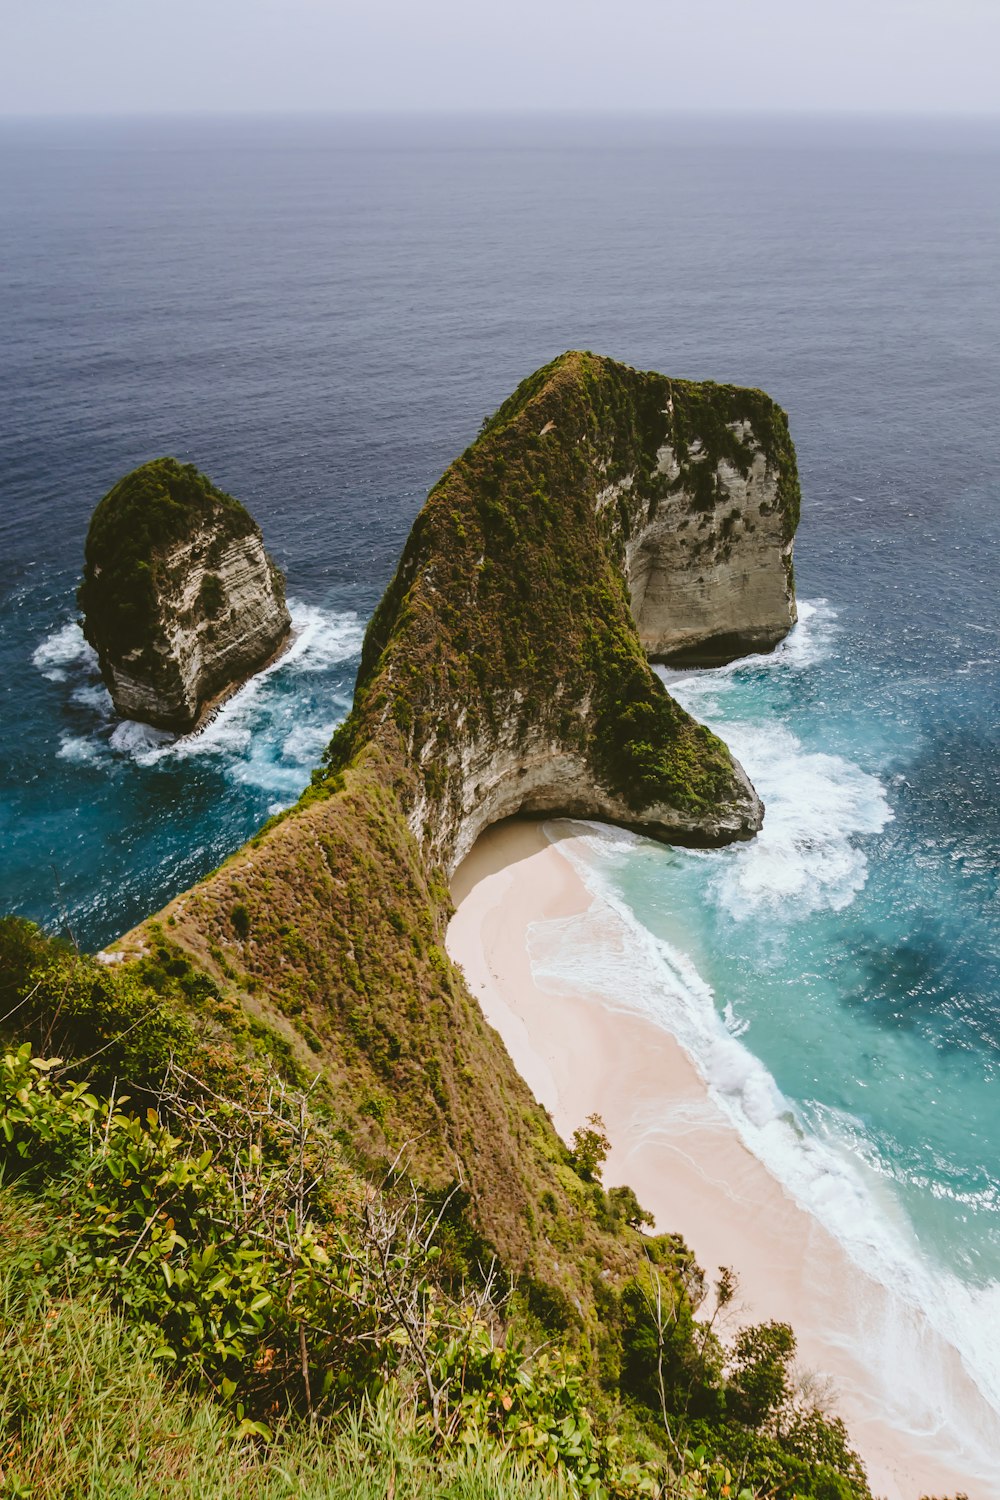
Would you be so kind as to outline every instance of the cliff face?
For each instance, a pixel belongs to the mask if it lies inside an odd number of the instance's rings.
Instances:
[[[409,824],[428,857],[453,869],[486,826],[513,813],[560,813],[611,821],[669,841],[710,845],[751,837],[764,812],[746,778],[719,741],[676,706],[649,668],[646,658],[714,661],[775,645],[795,620],[790,553],[799,507],[795,460],[783,412],[761,392],[669,380],[590,355],[570,353],[525,381],[431,493],[367,636],[352,718],[332,746],[330,765],[335,771],[368,739],[400,744],[414,783],[408,807]]]
[[[463,1182],[476,1225],[497,1247],[507,1267],[557,1293],[567,1308],[586,1308],[609,1264],[586,1205],[567,1186],[563,1148],[443,948],[451,903],[446,876],[488,824],[518,811],[611,819],[667,840],[714,843],[749,837],[760,824],[761,804],[721,741],[683,712],[650,669],[640,634],[651,577],[684,576],[717,556],[737,579],[759,555],[769,577],[783,580],[799,503],[795,464],[784,415],[763,393],[666,381],[590,355],[568,354],[525,381],[436,485],[414,525],[398,570],[368,629],[353,707],[300,803],[122,944],[125,954],[175,945],[219,987],[229,1013],[310,1078],[318,1073],[346,1136],[363,1157],[391,1160],[405,1142],[410,1169],[426,1183]],[[706,626],[661,587],[672,639],[780,631],[782,618],[745,617],[729,598]],[[763,521],[777,528],[772,556],[764,557]],[[741,494],[743,521],[723,529]],[[553,1256],[552,1244],[578,1245],[574,1254]]]
[[[97,506],[87,535],[85,576],[79,592],[86,637],[98,652],[102,673],[119,715],[182,732],[195,726],[207,706],[264,666],[287,640],[290,629],[282,576],[265,552],[261,533],[247,510],[193,469],[166,457],[144,465],[121,480]]]
[[[630,510],[627,503],[613,511],[612,528],[624,548],[623,557],[632,611],[645,652],[652,660],[691,665],[717,665],[744,655],[773,649],[797,620],[791,559],[797,507],[786,494],[794,469],[782,444],[776,452],[746,418],[726,425],[734,440],[728,451],[711,453],[698,438],[684,447],[666,441],[657,453],[657,471],[667,479],[671,489],[651,511],[640,503]]]

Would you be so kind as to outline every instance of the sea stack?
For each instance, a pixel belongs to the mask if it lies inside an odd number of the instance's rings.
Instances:
[[[194,467],[165,456],[144,464],[121,479],[97,505],[86,540],[84,577],[78,595],[86,638],[98,653],[101,671],[118,715],[179,733],[194,729],[207,709],[272,660],[288,640],[291,623],[285,601],[283,575],[265,551],[260,529],[242,504],[216,487]]]

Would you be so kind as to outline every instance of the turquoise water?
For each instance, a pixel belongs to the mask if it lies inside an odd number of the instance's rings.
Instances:
[[[648,1015],[679,1038],[750,1149],[898,1300],[891,1331],[872,1328],[871,1364],[882,1362],[915,1429],[933,1430],[940,1419],[986,1465],[1000,1446],[1000,1113],[997,1109],[996,965],[1000,946],[1000,913],[988,791],[994,768],[978,761],[997,685],[996,632],[981,631],[960,667],[938,662],[917,675],[825,599],[801,603],[801,623],[776,653],[712,671],[660,672],[673,694],[728,742],[767,804],[763,833],[750,844],[709,852],[671,849],[595,826],[576,862],[588,885],[617,911],[628,935],[613,942],[583,920],[535,928],[535,971],[543,981],[599,983],[611,1002]],[[935,1332],[960,1352],[966,1371],[998,1419],[971,1416],[967,1391],[937,1385],[932,1354],[910,1313],[923,1314]]]
[[[7,908],[48,917],[48,926],[67,931],[84,947],[95,947],[149,913],[169,891],[180,890],[220,862],[269,816],[289,806],[303,790],[333,731],[349,710],[364,628],[358,613],[289,599],[294,636],[290,649],[270,668],[250,681],[197,733],[181,737],[116,717],[91,649],[63,597],[56,597],[56,627],[40,636],[30,657],[32,703],[38,705],[39,733],[10,746],[24,779],[0,807],[0,832],[4,853],[1,883],[8,891]]]
[[[923,1309],[989,1401],[1000,1409],[1000,1094],[1000,794],[1000,525],[996,397],[1000,386],[1000,127],[995,123],[665,120],[242,120],[0,123],[0,327],[0,853],[0,910],[18,911],[97,948],[194,881],[297,795],[350,700],[362,633],[429,487],[524,375],[565,348],[592,348],[649,369],[762,386],[788,409],[804,487],[796,566],[804,623],[774,657],[670,679],[672,690],[731,743],[767,802],[765,832],[754,844],[706,855],[599,835],[590,868],[631,937],[624,970],[586,934],[553,962],[603,972],[621,1001],[644,1007],[681,1035],[746,1141],[867,1267],[898,1289],[902,1311]],[[114,719],[74,618],[86,523],[98,499],[129,467],[163,452],[194,462],[251,507],[287,576],[299,638],[294,653],[228,705],[203,735],[173,743]],[[914,1373],[905,1395],[959,1432],[967,1414],[919,1341],[895,1361]],[[969,1435],[995,1461],[1000,1432]]]

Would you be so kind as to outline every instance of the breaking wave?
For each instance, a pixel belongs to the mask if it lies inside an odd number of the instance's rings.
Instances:
[[[673,696],[695,717],[706,723],[724,740],[747,773],[765,803],[765,826],[753,841],[728,851],[724,860],[711,857],[718,870],[712,881],[714,895],[729,915],[739,921],[758,915],[763,906],[789,917],[803,917],[824,908],[840,910],[850,904],[867,879],[868,858],[858,838],[878,833],[893,817],[885,791],[879,780],[840,756],[807,750],[798,737],[780,721],[743,718],[740,711],[750,706],[740,695],[741,684],[765,674],[799,673],[825,659],[836,632],[836,614],[823,602],[800,604],[800,623],[772,654],[751,657],[715,671],[660,673]]]
[[[170,765],[187,758],[215,758],[233,781],[274,794],[273,811],[296,800],[333,732],[350,707],[354,669],[360,655],[364,626],[355,612],[336,612],[289,600],[294,636],[291,647],[274,663],[249,680],[194,733],[178,736],[139,722],[118,719],[99,674],[96,656],[75,621],[62,625],[43,640],[33,654],[33,664],[49,681],[68,685],[68,700],[90,723],[82,733],[79,727],[61,733],[57,756],[73,764],[109,770],[124,759],[146,769]]]
[[[700,881],[701,900],[741,930],[766,931],[781,947],[781,934],[808,918],[845,911],[864,888],[869,872],[869,845],[894,816],[880,780],[843,757],[808,748],[788,724],[771,715],[785,685],[826,658],[837,633],[836,615],[823,603],[801,606],[801,623],[777,651],[714,670],[660,673],[673,695],[726,741],[765,800],[765,826],[755,841],[723,850],[670,853],[620,830],[577,825],[578,837],[556,841],[557,851],[573,864],[594,899],[587,913],[533,925],[528,940],[537,982],[561,992],[598,991],[609,1009],[640,1014],[674,1035],[694,1062],[712,1097],[753,1153],[801,1206],[813,1214],[886,1294],[866,1315],[861,1334],[866,1362],[882,1377],[887,1418],[902,1430],[954,1434],[987,1475],[1000,1442],[1000,1353],[993,1332],[1000,1321],[1000,1284],[964,1281],[926,1254],[894,1189],[898,1169],[881,1154],[862,1121],[845,1111],[812,1102],[805,1108],[783,1094],[769,1068],[752,1050],[751,996],[737,992],[718,998],[685,948],[683,934],[669,941],[653,932],[626,898],[647,861],[681,859]],[[636,889],[651,889],[648,866]]]

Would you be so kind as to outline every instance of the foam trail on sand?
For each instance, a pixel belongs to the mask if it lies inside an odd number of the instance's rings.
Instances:
[[[1000,1287],[974,1288],[927,1261],[916,1242],[886,1178],[851,1150],[851,1139],[862,1124],[828,1113],[819,1132],[809,1130],[796,1106],[783,1096],[770,1073],[740,1039],[741,1026],[718,1012],[715,996],[690,959],[675,946],[653,936],[616,895],[601,873],[601,864],[625,858],[639,841],[621,833],[588,832],[579,824],[577,839],[561,839],[555,847],[573,864],[595,899],[588,912],[579,916],[533,924],[528,937],[533,974],[540,986],[560,993],[599,992],[608,1009],[634,1013],[651,1020],[675,1036],[693,1060],[711,1096],[738,1131],[745,1144],[800,1205],[816,1217],[876,1285],[866,1305],[855,1309],[841,1333],[862,1351],[869,1368],[880,1375],[886,1416],[900,1430],[930,1435],[942,1427],[942,1455],[948,1457],[945,1433],[960,1433],[966,1460],[970,1454],[988,1477],[990,1455],[1000,1451],[1000,1354],[992,1331],[1000,1318]]]
[[[877,1379],[885,1416],[900,1431],[923,1434],[947,1460],[979,1468],[988,1494],[1000,1445],[1000,1351],[993,1331],[1000,1325],[1000,1284],[965,1281],[931,1257],[919,1242],[895,1186],[899,1170],[881,1156],[863,1121],[839,1109],[812,1104],[806,1110],[784,1095],[766,1065],[748,1047],[754,1031],[744,1015],[748,998],[737,989],[719,1000],[687,952],[684,934],[669,928],[670,940],[649,930],[622,896],[622,873],[641,871],[641,861],[683,860],[696,865],[705,901],[739,929],[779,936],[799,924],[844,910],[857,899],[869,876],[868,844],[894,817],[881,781],[844,757],[808,748],[769,708],[793,680],[824,660],[837,633],[836,616],[824,603],[800,606],[801,623],[777,651],[710,671],[661,673],[672,694],[727,742],[765,800],[764,831],[752,842],[721,851],[692,851],[671,855],[628,833],[581,824],[555,847],[575,867],[594,899],[586,914],[532,925],[528,948],[537,982],[560,993],[598,992],[607,1008],[640,1014],[674,1035],[694,1062],[712,1097],[749,1149],[797,1203],[817,1219],[865,1274],[860,1301],[826,1337],[856,1348]],[[650,1128],[670,1130],[670,1101],[665,1099],[663,1120]],[[761,681],[769,683],[767,716],[762,718]]]

